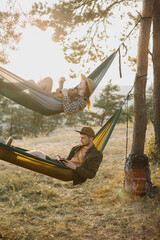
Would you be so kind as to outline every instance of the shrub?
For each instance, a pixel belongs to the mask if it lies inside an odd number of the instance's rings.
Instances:
[[[152,162],[153,163],[160,163],[160,150],[158,146],[155,141],[155,137],[153,135],[148,142],[146,148],[146,153]]]

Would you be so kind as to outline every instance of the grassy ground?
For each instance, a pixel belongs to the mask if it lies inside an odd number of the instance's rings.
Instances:
[[[142,198],[132,198],[129,196],[123,195],[121,191],[123,183],[124,173],[123,169],[125,161],[125,125],[117,125],[104,151],[104,158],[96,177],[92,180],[87,180],[87,182],[81,185],[73,187],[71,182],[63,182],[4,162],[0,160],[0,238],[8,240],[89,240],[119,240],[123,239],[134,240],[160,240],[160,194],[152,199],[146,196]],[[30,149],[38,149],[43,151],[52,156],[58,154],[66,156],[72,146],[79,143],[79,135],[72,129],[58,129],[52,137],[40,137],[36,139],[24,139],[24,142],[14,142],[14,145]],[[152,183],[160,187],[160,167],[151,165],[152,175]],[[130,145],[132,141],[132,125],[129,128],[129,141],[128,154],[130,151]],[[147,131],[147,138],[149,138],[153,131],[150,125]]]

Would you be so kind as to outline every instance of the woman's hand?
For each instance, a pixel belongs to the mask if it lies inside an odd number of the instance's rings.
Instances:
[[[65,77],[61,77],[59,80],[59,82],[65,82],[66,81]]]
[[[62,76],[59,80],[59,87],[61,91],[63,88],[64,82],[67,80],[63,77]]]
[[[62,89],[62,92],[63,96],[68,96],[68,90],[66,89]]]

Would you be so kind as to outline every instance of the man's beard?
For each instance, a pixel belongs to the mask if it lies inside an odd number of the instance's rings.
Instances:
[[[83,146],[88,146],[89,145],[89,141],[87,144],[80,144]]]

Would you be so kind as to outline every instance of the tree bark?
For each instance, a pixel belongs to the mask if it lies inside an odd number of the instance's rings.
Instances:
[[[133,140],[132,144],[131,153],[137,154],[145,152],[144,151],[145,139],[147,123],[146,104],[146,97],[145,95],[147,78],[148,66],[148,48],[150,36],[150,32],[152,17],[153,4],[154,0],[143,0],[142,15],[141,25],[139,35],[138,47],[137,64],[137,71],[135,79],[134,98],[134,112],[135,120],[134,118],[133,136]]]
[[[154,127],[156,144],[160,147],[160,0],[154,0],[153,15],[153,62],[154,80],[153,98],[154,114]]]

